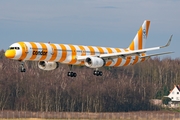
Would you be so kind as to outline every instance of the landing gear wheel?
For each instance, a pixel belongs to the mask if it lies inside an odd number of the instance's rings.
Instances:
[[[72,71],[70,74],[70,77],[74,77],[74,73]]]
[[[97,75],[97,71],[96,70],[92,73],[95,75]]]
[[[26,72],[26,69],[25,68],[21,68],[21,72]]]
[[[76,77],[78,75],[75,73],[73,73],[73,77]]]
[[[71,72],[69,72],[68,71],[67,76],[71,76]]]
[[[76,77],[78,75],[74,72],[71,72],[73,65],[69,65],[70,72],[67,73],[67,76],[70,77]]]
[[[74,72],[69,72],[68,71],[67,76],[72,77],[76,77],[78,75]]]
[[[102,71],[96,70],[92,73],[97,76],[102,76],[103,75]]]
[[[102,76],[103,74],[101,70],[99,73],[99,76]]]

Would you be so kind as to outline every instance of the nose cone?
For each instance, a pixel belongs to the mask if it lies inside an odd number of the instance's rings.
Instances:
[[[8,50],[5,52],[5,56],[8,58],[14,58],[15,57],[16,51],[14,50]]]

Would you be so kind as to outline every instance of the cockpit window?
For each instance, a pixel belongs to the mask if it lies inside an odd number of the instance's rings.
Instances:
[[[14,47],[10,47],[10,50],[14,49]]]
[[[16,49],[14,50],[19,50],[21,48],[17,47],[11,47],[9,49],[11,50]]]
[[[19,50],[19,47],[15,47],[16,50]]]

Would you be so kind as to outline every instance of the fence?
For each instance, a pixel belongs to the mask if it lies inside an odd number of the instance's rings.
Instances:
[[[25,118],[34,118],[51,119],[115,119],[138,120],[180,120],[180,113],[167,112],[155,111],[150,112],[150,111],[132,112],[126,112],[108,113],[97,113],[79,112],[38,112],[20,111],[0,111],[0,119],[4,118],[7,119],[15,119],[20,118],[18,119]]]

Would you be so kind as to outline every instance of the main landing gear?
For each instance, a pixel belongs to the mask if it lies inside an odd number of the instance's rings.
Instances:
[[[76,73],[71,71],[73,66],[71,65],[69,65],[70,72],[67,73],[67,76],[70,77],[76,77],[78,75]]]
[[[72,77],[76,77],[78,75],[74,72],[69,72],[68,71],[67,76]]]
[[[69,65],[69,68],[70,70],[67,74],[68,77],[76,77],[78,75],[74,72],[72,72],[72,69],[73,65]],[[98,70],[98,68],[96,68],[93,73],[94,75],[98,76],[102,76],[103,74],[103,72]]]
[[[94,70],[93,74],[97,76],[102,76],[103,74],[101,70],[100,72],[97,68],[96,70]]]
[[[26,72],[26,70],[24,66],[24,64],[25,63],[21,62],[20,67],[20,72]]]

